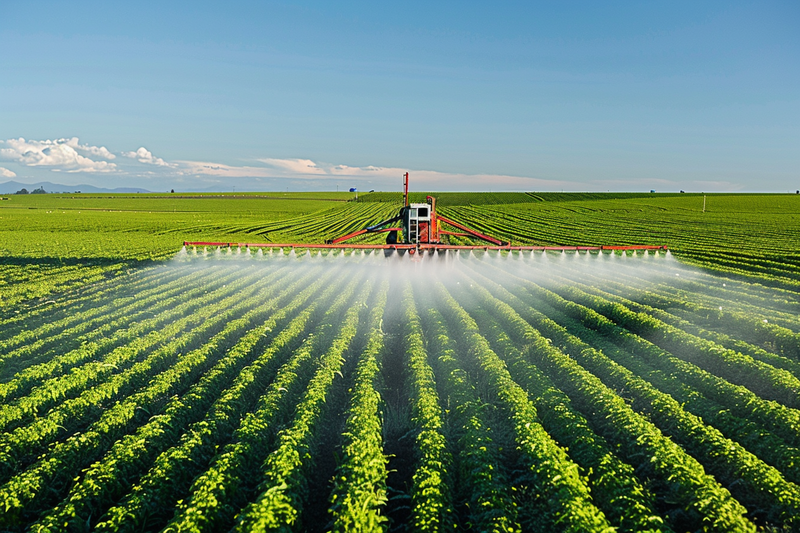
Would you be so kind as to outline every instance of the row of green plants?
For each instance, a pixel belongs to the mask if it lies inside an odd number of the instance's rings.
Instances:
[[[252,234],[269,242],[279,243],[284,242],[315,242],[320,243],[367,227],[381,221],[396,216],[400,207],[381,203],[361,204],[351,203],[319,213],[284,221],[279,221],[262,225],[237,228],[235,230]],[[380,239],[386,236],[377,234]]]
[[[738,212],[700,213],[675,208],[668,204],[660,205],[659,201],[643,202],[633,200],[524,204],[497,206],[460,206],[443,208],[443,214],[491,234],[514,242],[559,245],[666,244],[684,260],[727,274],[760,280],[764,283],[796,289],[800,286],[800,268],[796,261],[786,259],[796,252],[789,227],[795,224],[788,213],[759,214],[757,231],[750,223],[743,226]],[[748,250],[742,250],[741,242],[749,242]],[[694,231],[698,224],[703,224],[703,232]]]
[[[769,466],[737,443],[725,438],[719,431],[685,410],[675,399],[659,391],[641,378],[610,360],[601,352],[575,338],[570,338],[569,350],[584,367],[613,388],[626,391],[626,395],[633,400],[633,406],[646,415],[673,439],[704,464],[707,470],[736,494],[737,499],[748,507],[754,510],[753,515],[761,514],[761,509],[769,509],[768,520],[790,525],[800,509],[800,489],[792,483],[787,481],[780,472]]]
[[[723,348],[715,343],[689,334],[654,317],[632,311],[620,304],[587,294],[575,286],[565,286],[558,292],[575,302],[587,305],[633,333],[650,341],[674,354],[679,354],[682,358],[732,382],[744,385],[763,397],[779,401],[791,407],[800,407],[800,380],[786,370],[778,369],[744,354]]]
[[[790,372],[795,378],[800,378],[800,362],[792,358],[765,350],[762,346],[772,349],[776,352],[781,352],[773,338],[761,342],[750,334],[747,328],[740,328],[728,326],[728,313],[709,308],[703,316],[693,313],[682,313],[669,306],[670,301],[664,302],[664,307],[670,308],[673,313],[644,303],[640,303],[589,285],[575,284],[580,290],[601,298],[623,305],[632,312],[643,313],[668,325],[677,328],[686,333],[713,343],[726,349],[743,354],[772,367]],[[640,300],[647,302],[652,301],[645,297]],[[753,319],[762,324],[764,319]],[[750,342],[759,342],[759,347]],[[735,338],[731,336],[736,334],[741,338]],[[719,316],[712,318],[712,313]],[[794,334],[787,330],[789,334]]]
[[[15,272],[17,279],[6,279],[0,292],[0,310],[5,310],[23,302],[47,296],[55,292],[62,292],[78,288],[84,285],[102,280],[120,270],[123,265],[116,263],[107,265],[91,266],[76,265],[62,266],[54,266],[46,268],[27,268],[21,265]]]
[[[572,333],[601,350],[615,361],[645,379],[654,386],[674,399],[686,410],[701,418],[704,423],[718,429],[725,437],[735,441],[767,463],[778,469],[786,479],[796,484],[800,482],[800,448],[788,444],[781,438],[759,425],[735,415],[719,403],[709,399],[676,378],[652,367],[630,352],[619,347],[578,324],[568,327],[569,319],[565,319],[565,325]]]
[[[150,319],[142,320],[129,328],[117,329],[110,337],[101,336],[96,340],[86,340],[78,348],[54,357],[47,362],[28,367],[0,386],[0,393],[6,402],[0,408],[0,429],[8,432],[10,423],[16,426],[24,423],[33,416],[46,412],[54,405],[74,396],[87,388],[107,379],[113,374],[118,374],[138,362],[149,352],[173,340],[183,333],[197,327],[213,316],[213,306],[226,295],[213,290],[181,304],[168,300],[164,312]],[[254,281],[246,278],[239,283],[233,283],[225,289],[228,294],[234,293],[246,283]],[[10,402],[10,396],[21,393],[25,394],[18,399]]]
[[[535,322],[536,330],[526,319],[530,316],[536,316],[536,312],[508,291],[498,291],[510,304],[499,300],[484,289],[478,288],[481,304],[486,305],[507,329],[516,333],[515,338],[527,344],[526,355],[531,361],[544,370],[560,389],[567,393],[581,412],[588,416],[609,441],[618,446],[625,460],[662,482],[656,490],[664,500],[678,503],[683,511],[669,515],[673,522],[688,528],[719,531],[755,531],[755,526],[745,517],[747,510],[703,468],[701,464],[667,436],[646,417],[634,411],[628,403],[598,377],[556,346],[538,330],[549,320],[545,316]],[[549,321],[550,328],[559,328],[556,324]],[[569,351],[574,356],[587,354]]]
[[[277,448],[270,453],[262,467],[261,476],[263,480],[258,487],[260,493],[255,501],[246,506],[237,516],[234,531],[254,531],[289,530],[303,525],[299,521],[309,491],[308,480],[314,464],[314,454],[326,403],[337,376],[341,378],[345,355],[357,334],[360,314],[368,292],[372,289],[371,282],[366,282],[355,302],[346,312],[331,347],[319,357],[316,371],[295,408],[294,418],[287,427],[281,430],[277,438]]]
[[[0,444],[10,446],[0,492],[9,511],[1,520],[6,529],[199,530],[269,527],[285,530],[324,527],[315,520],[328,509],[329,529],[354,529],[354,524],[372,524],[374,529],[404,529],[394,518],[408,514],[410,524],[425,531],[453,527],[481,530],[751,530],[754,525],[792,530],[798,514],[796,411],[676,356],[677,347],[648,342],[645,331],[607,316],[616,309],[630,319],[667,328],[686,342],[738,343],[754,361],[792,369],[767,341],[759,348],[751,331],[717,330],[693,315],[714,310],[710,299],[678,313],[670,304],[665,281],[658,300],[643,301],[650,288],[629,277],[605,287],[600,276],[586,275],[584,284],[571,281],[581,270],[568,261],[554,274],[513,256],[489,257],[430,274],[417,264],[413,291],[404,284],[403,273],[375,290],[358,271],[297,267],[293,256],[253,267],[238,263],[195,273],[190,262],[175,264],[180,275],[165,280],[164,301],[157,300],[159,278],[143,273],[136,286],[155,311],[152,318],[127,297],[118,279],[105,281],[54,304],[51,316],[69,317],[101,303],[104,313],[80,315],[94,326],[80,328],[78,320],[47,328],[44,309],[23,309],[41,322],[37,333],[6,336],[16,349],[44,340],[31,354],[32,364],[0,386],[4,431]],[[407,394],[410,427],[400,432],[409,458],[386,455],[387,415],[381,396],[387,379],[402,380],[390,388]],[[748,302],[763,301],[771,289],[730,282],[720,293],[749,294]],[[413,466],[405,481],[392,486],[393,471]],[[30,439],[16,446],[6,440],[15,435]],[[43,430],[41,442],[23,431]],[[395,374],[399,358],[407,362],[402,374]],[[333,410],[340,402],[348,407],[344,416]],[[400,325],[380,323],[399,315]],[[744,314],[748,308],[731,306],[732,312]],[[446,285],[429,284],[439,276]]]
[[[453,450],[453,464],[449,478],[454,514],[465,517],[460,521],[454,519],[445,525],[449,527],[502,532],[521,531],[517,502],[514,498],[508,471],[504,463],[496,433],[493,434],[488,414],[491,406],[479,397],[476,386],[464,366],[466,361],[461,357],[443,315],[432,305],[432,300],[420,298],[427,310],[423,318],[426,343],[430,350],[429,357],[443,405],[450,406],[447,419],[449,449]]]
[[[44,361],[28,366],[0,385],[0,401],[6,402],[29,393],[32,388],[40,385],[47,380],[54,379],[78,366],[93,360],[99,360],[117,366],[118,362],[108,360],[109,355],[119,350],[123,350],[123,343],[138,339],[143,340],[153,337],[157,343],[169,338],[158,335],[158,328],[172,328],[171,322],[223,297],[218,287],[210,287],[211,291],[201,286],[189,290],[183,289],[182,293],[188,296],[190,300],[180,303],[170,297],[152,305],[153,309],[160,312],[154,316],[150,313],[139,316],[139,322],[119,322],[120,329],[110,331],[108,336],[100,334],[95,335],[96,330],[87,333],[78,348],[70,349],[66,347],[59,350]]]
[[[369,310],[367,340],[358,360],[343,434],[344,438],[340,459],[334,477],[334,484],[331,494],[329,511],[332,516],[332,531],[343,532],[361,531],[370,532],[386,530],[387,520],[382,511],[388,500],[386,485],[388,460],[383,449],[383,430],[381,406],[381,367],[384,348],[384,335],[381,326],[388,295],[388,282],[383,281],[378,289],[378,293]]]
[[[103,531],[138,531],[153,523],[155,518],[161,518],[165,524],[164,502],[176,503],[182,494],[188,493],[192,480],[204,472],[219,445],[229,439],[243,416],[252,407],[269,384],[278,368],[285,368],[289,355],[303,344],[319,320],[325,305],[331,302],[334,291],[332,286],[319,293],[320,289],[331,277],[322,278],[299,293],[295,299],[272,316],[258,331],[269,339],[269,343],[253,362],[240,371],[230,387],[221,392],[203,419],[186,427],[177,443],[163,452],[155,459],[147,472],[133,486],[122,501],[111,507],[94,528]],[[282,329],[277,326],[279,322],[297,312],[296,316]]]
[[[645,299],[643,303],[656,304],[667,303],[673,308],[686,310],[694,323],[722,329],[727,332],[745,336],[755,344],[773,351],[777,354],[800,361],[800,334],[789,327],[798,328],[798,318],[796,313],[787,313],[785,318],[786,326],[774,323],[782,318],[778,313],[768,313],[758,312],[762,316],[770,316],[771,320],[766,320],[752,315],[760,308],[751,307],[739,310],[727,308],[720,310],[709,305],[704,305],[696,303],[690,304],[682,300],[665,302],[654,299]]]
[[[274,448],[279,428],[284,427],[309,381],[316,372],[315,355],[330,351],[338,338],[341,344],[343,338],[335,326],[340,323],[341,313],[349,306],[362,305],[366,297],[363,292],[353,301],[357,278],[339,291],[335,300],[326,311],[322,324],[311,331],[280,368],[260,397],[254,410],[243,416],[230,441],[210,463],[207,469],[195,478],[185,499],[179,501],[175,514],[166,526],[165,531],[211,530],[230,529],[234,524],[234,517],[252,498],[262,478],[260,473],[262,465]],[[117,512],[120,521],[125,521],[125,511]],[[350,336],[350,327],[345,334]]]
[[[682,413],[682,407],[676,399],[658,391],[637,376],[612,363],[602,353],[590,348],[600,343],[591,335],[586,336],[587,345],[562,333],[562,339],[579,362],[590,371],[618,390],[624,390],[638,408],[645,412],[661,427],[697,457],[702,457],[705,465],[721,480],[737,493],[737,498],[753,509],[755,515],[768,515],[767,520],[790,524],[797,511],[799,488],[784,478],[782,473],[768,466],[738,444],[726,439],[714,428],[707,425],[709,420],[693,419],[691,414]],[[606,325],[604,334],[614,340],[626,336],[641,340],[623,329],[613,326],[613,330]],[[531,318],[537,326],[547,328],[548,318],[529,310]],[[580,321],[591,325],[590,318],[604,320],[601,316],[584,308]],[[784,445],[777,449],[777,454],[782,454],[785,462],[796,454]],[[577,304],[561,300],[562,308],[580,308]],[[549,336],[559,335],[558,329],[550,325],[548,331]],[[756,447],[769,456],[775,456],[762,446]],[[550,303],[558,304],[558,297],[551,298]],[[547,296],[543,288],[538,296]],[[554,316],[553,312],[548,312],[549,318]]]
[[[160,276],[151,270],[146,270],[135,276],[129,275],[119,276],[104,283],[88,285],[84,290],[70,292],[63,296],[48,301],[43,305],[39,305],[22,310],[0,321],[0,349],[7,351],[31,342],[63,331],[69,327],[84,325],[84,330],[88,328],[86,324],[93,321],[97,325],[110,314],[137,301],[137,296],[151,304],[150,298],[160,285],[169,291],[171,283],[187,274],[182,268],[171,272],[162,272]],[[208,284],[211,276],[205,275]]]
[[[244,316],[255,317],[257,313],[253,306],[262,303],[265,294],[257,294],[244,299],[236,292],[206,308],[210,317],[197,327],[152,351],[146,353],[146,357],[118,373],[113,373],[97,386],[82,390],[78,396],[64,400],[58,406],[39,417],[34,418],[30,423],[0,436],[0,454],[5,464],[0,469],[0,473],[16,470],[36,456],[53,441],[78,430],[98,416],[106,416],[105,406],[133,392],[147,383],[160,372],[169,369],[184,356],[180,352],[201,348],[208,339],[216,335],[234,336],[235,331],[230,329],[233,320]],[[60,388],[70,388],[71,375],[67,375],[67,382],[57,379],[53,385],[55,395]],[[277,301],[268,301],[272,307],[279,305]],[[262,313],[269,313],[271,308],[262,308]],[[76,378],[80,383],[80,372],[76,372]],[[278,290],[274,285],[266,290]],[[118,409],[120,403],[113,406]]]
[[[800,367],[790,345],[798,335],[791,328],[800,329],[796,313],[779,310],[765,310],[767,303],[760,299],[760,305],[745,304],[739,301],[695,297],[689,302],[686,294],[676,295],[664,290],[665,283],[649,284],[646,293],[632,287],[647,282],[639,278],[631,278],[620,272],[615,280],[606,280],[589,275],[583,275],[583,283],[577,283],[582,290],[621,303],[633,311],[643,312],[687,332],[749,355],[774,366],[792,371],[796,376],[800,375]],[[575,283],[574,277],[570,276],[569,283]],[[739,290],[736,294],[741,295],[745,291]],[[741,296],[731,297],[740,300]]]
[[[80,528],[95,516],[102,516],[107,503],[116,501],[130,489],[132,482],[158,457],[175,444],[188,427],[197,428],[201,418],[213,426],[235,419],[247,404],[242,402],[242,395],[249,392],[252,397],[253,379],[242,378],[250,375],[254,366],[261,367],[268,363],[280,344],[270,343],[268,334],[275,329],[284,334],[281,340],[290,341],[304,329],[306,323],[303,319],[292,322],[288,319],[322,287],[324,280],[320,279],[304,288],[266,320],[243,334],[236,344],[224,352],[214,365],[184,394],[170,400],[161,413],[117,442],[102,459],[83,472],[80,480],[60,504],[44,513],[30,528],[34,531],[52,531],[63,527]],[[182,476],[173,468],[171,474],[178,474],[175,479],[161,471],[161,483],[153,488],[165,490],[164,485],[178,483]],[[307,320],[309,312],[300,315]],[[196,450],[182,450],[189,453]]]
[[[656,510],[653,496],[637,477],[633,468],[619,459],[613,452],[613,447],[593,431],[585,417],[573,407],[568,396],[558,389],[548,377],[524,357],[523,349],[487,311],[478,310],[472,313],[481,328],[491,335],[491,341],[507,363],[514,378],[527,390],[539,413],[544,427],[582,468],[590,482],[593,500],[605,513],[618,531],[671,531]]]
[[[415,530],[423,532],[435,532],[452,525],[454,521],[450,483],[452,472],[452,457],[447,445],[444,429],[445,417],[437,390],[437,379],[430,365],[420,318],[416,308],[414,296],[410,285],[405,285],[402,296],[403,342],[405,353],[405,363],[410,373],[408,394],[411,404],[411,420],[417,431],[415,439],[415,464],[411,494],[411,524]]]
[[[496,395],[495,401],[506,411],[513,421],[515,441],[527,463],[528,471],[536,481],[535,485],[538,490],[546,493],[551,505],[548,512],[553,523],[557,523],[565,531],[610,531],[611,527],[604,515],[592,502],[588,487],[581,478],[578,467],[543,428],[538,420],[536,410],[525,391],[511,377],[504,363],[491,349],[472,318],[446,291],[442,285],[437,290],[438,300],[458,337],[462,338],[469,354],[476,359],[481,370],[485,372]]]
[[[546,306],[548,316],[591,345],[601,349],[606,354],[678,401],[685,409],[702,418],[704,422],[718,429],[728,438],[735,440],[767,463],[778,468],[787,479],[797,483],[800,451],[764,427],[734,414],[717,402],[709,399],[673,375],[654,368],[631,351],[613,343],[622,339],[629,339],[638,345],[637,354],[644,349],[655,352],[663,352],[660,348],[650,345],[618,326],[610,326],[603,317],[598,321],[604,323],[604,336],[600,337],[582,323],[568,317],[556,309]],[[650,314],[666,320],[672,320],[684,330],[697,334],[705,334],[719,342],[721,337],[728,338],[714,332],[706,332],[690,323],[673,317],[665,311],[611,295],[594,286],[570,282],[582,290],[620,303],[631,309],[641,309]],[[754,347],[749,348],[763,352],[764,358],[774,363],[788,364],[792,361],[777,355],[769,353]],[[584,310],[586,317],[599,318],[594,312]],[[598,324],[588,320],[587,325]],[[734,341],[740,346],[745,343]],[[666,358],[670,356],[664,352]]]
[[[800,330],[798,315],[800,308],[794,292],[777,290],[773,288],[769,290],[757,283],[730,280],[687,270],[679,264],[675,264],[662,277],[654,279],[646,273],[638,272],[634,269],[623,271],[613,280],[604,279],[602,285],[620,296],[634,298],[642,303],[669,310],[673,313],[685,313],[700,324],[727,329],[735,334],[739,331],[728,327],[728,323],[719,319],[735,313],[737,320],[744,320],[750,324],[750,328],[761,328],[760,324],[776,324],[793,331]],[[647,287],[646,291],[640,290],[643,285]],[[764,323],[762,317],[767,318],[768,322]]]
[[[616,343],[636,354],[654,367],[676,377],[708,398],[720,403],[739,417],[753,421],[779,436],[792,446],[799,446],[800,442],[796,429],[800,424],[800,412],[775,401],[767,400],[762,398],[743,385],[736,385],[693,364],[616,325],[613,321],[586,307],[564,299],[554,293],[526,281],[522,280],[523,285],[531,297],[550,305],[611,339]]]
[[[639,286],[647,280],[626,277],[623,272],[618,273],[619,281],[612,281],[586,274],[582,276],[582,282],[576,280],[578,271],[573,269],[575,275],[562,276],[552,278],[557,285],[571,285],[579,290],[624,306],[631,311],[645,314],[670,326],[681,330],[684,337],[688,334],[729,350],[755,359],[768,372],[771,367],[791,372],[796,377],[800,376],[800,366],[793,355],[793,350],[786,344],[794,342],[799,335],[786,328],[771,323],[764,316],[775,316],[763,313],[754,316],[754,309],[740,309],[737,302],[718,302],[725,304],[714,307],[684,303],[685,299],[661,295],[656,288],[649,287],[646,292],[632,289],[631,286]],[[680,312],[690,306],[692,311]],[[646,303],[658,303],[658,307]]]
[[[235,346],[240,336],[256,323],[264,320],[296,290],[291,288],[264,302],[263,295],[250,298],[219,313],[216,317],[219,331],[208,337],[204,337],[197,347],[184,353],[177,360],[175,350],[165,350],[174,357],[165,357],[156,363],[149,358],[134,367],[141,365],[144,374],[139,381],[141,388],[120,400],[107,410],[103,409],[103,396],[114,396],[118,391],[118,385],[111,379],[85,393],[50,413],[41,424],[34,423],[4,436],[4,455],[16,463],[34,454],[45,444],[77,423],[90,419],[90,414],[97,411],[103,413],[85,431],[76,433],[51,447],[48,452],[23,471],[15,475],[0,487],[0,500],[6,511],[2,521],[12,524],[38,507],[41,501],[54,497],[50,487],[59,480],[70,480],[75,473],[103,455],[110,444],[122,438],[145,420],[173,403],[167,399],[184,390],[212,367],[221,354]],[[237,317],[237,309],[248,309]]]

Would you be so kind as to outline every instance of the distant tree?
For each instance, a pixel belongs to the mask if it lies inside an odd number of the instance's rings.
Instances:
[[[23,188],[22,189],[16,192],[15,194],[29,194],[29,190],[28,192],[27,189]]]
[[[46,194],[46,192],[43,187],[40,186],[40,187],[30,192],[32,193],[29,194]]]

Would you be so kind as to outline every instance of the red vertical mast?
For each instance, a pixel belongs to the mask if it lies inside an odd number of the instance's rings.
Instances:
[[[403,177],[404,177],[404,190],[403,205],[406,206],[408,205],[408,182],[409,176],[408,172],[406,172]]]

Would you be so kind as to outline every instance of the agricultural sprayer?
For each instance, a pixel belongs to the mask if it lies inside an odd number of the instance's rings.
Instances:
[[[408,193],[409,173],[403,175],[403,204],[397,216],[388,219],[330,240],[323,243],[247,243],[225,242],[184,242],[184,246],[201,246],[222,247],[316,249],[365,249],[369,250],[382,249],[387,255],[397,252],[402,254],[407,253],[412,255],[437,252],[465,250],[548,251],[596,251],[667,250],[667,245],[583,246],[557,246],[513,245],[500,239],[482,233],[438,213],[435,198],[427,195],[425,203],[410,203]],[[371,244],[348,242],[360,236],[377,233],[386,233],[385,244]],[[483,244],[457,245],[441,240],[450,236],[480,240]]]

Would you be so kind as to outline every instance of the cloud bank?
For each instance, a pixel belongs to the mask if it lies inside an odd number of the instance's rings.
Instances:
[[[143,146],[134,151],[122,151],[115,154],[103,146],[81,144],[77,137],[52,140],[26,140],[22,138],[0,141],[0,158],[17,163],[25,167],[39,167],[58,172],[115,174],[140,181],[136,184],[143,187],[158,180],[157,187],[162,187],[167,180],[186,185],[194,181],[199,185],[229,187],[235,180],[252,179],[241,184],[253,184],[252,178],[281,187],[284,182],[306,183],[308,187],[329,188],[332,183],[342,182],[343,187],[355,186],[361,189],[399,190],[402,176],[408,169],[374,166],[361,167],[321,162],[308,159],[259,158],[247,165],[233,165],[207,161],[168,161],[155,155]],[[496,174],[473,174],[451,173],[428,170],[411,170],[413,182],[428,190],[530,190],[553,189],[574,190],[577,185],[573,182]],[[13,171],[4,168],[1,176],[12,177]]]
[[[322,163],[307,159],[284,159],[264,158],[257,160],[265,166],[232,166],[208,162],[180,161],[184,173],[222,178],[275,178],[317,182],[327,177],[327,181],[343,181],[368,189],[397,190],[402,182],[402,177],[405,172],[410,172],[415,183],[423,184],[426,190],[442,189],[507,190],[576,189],[577,184],[573,182],[526,177],[495,174],[469,174],[372,166],[359,167],[337,164]]]
[[[240,165],[208,161],[183,160],[169,161],[155,155],[142,145],[134,151],[113,152],[105,147],[81,143],[77,137],[52,140],[26,140],[22,138],[0,141],[0,159],[19,165],[20,169],[0,167],[0,177],[15,178],[24,170],[23,180],[42,170],[104,176],[104,182],[95,185],[135,186],[153,190],[174,188],[184,190],[279,190],[289,186],[294,190],[345,190],[350,187],[367,190],[397,191],[401,189],[403,173],[410,172],[414,190],[443,191],[562,191],[649,190],[654,187],[659,190],[731,191],[742,190],[740,184],[709,176],[704,179],[679,177],[675,180],[665,180],[644,175],[580,180],[550,179],[543,177],[496,174],[471,174],[377,166],[353,166],[323,162],[301,158],[254,158]]]
[[[0,158],[16,162],[29,167],[46,167],[55,171],[97,173],[104,173],[115,172],[117,168],[116,164],[106,161],[97,161],[82,154],[78,151],[112,160],[115,156],[104,147],[80,145],[77,138],[37,141],[33,140],[27,141],[23,138],[5,140],[6,148],[0,148]]]

